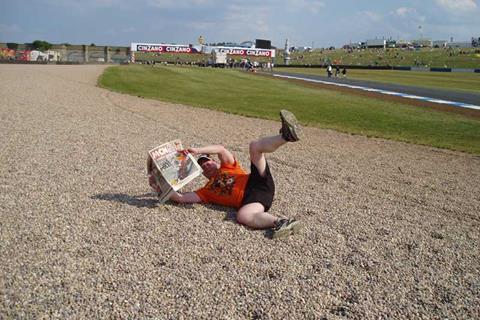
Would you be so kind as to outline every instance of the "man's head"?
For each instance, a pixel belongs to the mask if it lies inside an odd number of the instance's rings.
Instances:
[[[201,154],[197,160],[197,163],[202,167],[204,176],[209,179],[215,176],[217,173],[219,169],[219,164],[211,158],[209,154]]]

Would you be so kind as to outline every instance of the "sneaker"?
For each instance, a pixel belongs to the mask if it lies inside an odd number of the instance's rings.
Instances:
[[[294,219],[280,219],[275,223],[275,227],[273,228],[272,229],[272,236],[271,234],[272,239],[282,238],[298,232],[301,228],[301,226],[300,222]]]
[[[280,115],[282,124],[282,128],[280,130],[283,139],[287,141],[292,142],[300,140],[300,138],[302,131],[294,114],[286,110],[281,110]]]

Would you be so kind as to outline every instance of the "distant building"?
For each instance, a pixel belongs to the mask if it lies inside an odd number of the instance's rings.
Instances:
[[[374,39],[372,40],[366,40],[365,44],[366,48],[386,48],[386,40],[384,39]]]
[[[412,43],[410,41],[406,40],[405,40],[401,39],[403,40],[398,40],[396,44],[398,46],[396,47],[403,48],[407,48],[412,46]]]
[[[472,42],[466,41],[462,42],[449,42],[447,43],[447,47],[452,48],[471,48],[473,47]]]
[[[424,38],[420,39],[412,40],[412,43],[414,47],[432,47],[432,40],[430,39],[425,39]]]
[[[237,46],[240,47],[251,48],[255,48],[255,42],[251,41],[245,41],[241,43]]]
[[[349,44],[345,44],[343,47],[343,49],[359,49],[364,48],[365,43],[363,42],[350,42]]]
[[[396,48],[397,46],[396,41],[394,40],[387,40],[386,43],[386,47],[389,48]]]
[[[435,40],[433,41],[432,42],[432,47],[435,48],[445,48],[447,45],[447,40]]]

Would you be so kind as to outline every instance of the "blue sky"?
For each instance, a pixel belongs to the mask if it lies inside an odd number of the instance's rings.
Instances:
[[[260,1],[244,0],[102,0],[0,0],[0,42],[13,42],[22,43],[43,40],[53,43],[112,45],[128,45],[133,42],[195,44],[201,34],[207,42],[239,42],[258,39],[271,39],[274,46],[283,47],[288,37],[291,45],[321,47],[340,46],[351,41],[362,41],[375,38],[416,39],[422,35],[435,40],[470,40],[471,36],[480,37],[480,5],[478,0],[414,0],[396,1],[364,0],[264,0]]]

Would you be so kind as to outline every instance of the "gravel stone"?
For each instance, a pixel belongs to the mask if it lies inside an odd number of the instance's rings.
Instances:
[[[244,167],[248,168],[248,141],[279,131],[280,122],[255,119],[115,93],[96,87],[96,81],[105,66],[0,65],[0,167],[0,319],[83,319],[102,318],[149,319],[480,319],[480,156],[314,128],[305,128],[305,140],[290,144],[267,157],[278,187],[272,213],[301,220],[305,226],[300,234],[281,240],[268,239],[263,231],[251,230],[235,223],[235,210],[211,205],[159,205],[148,185],[145,167],[147,150],[161,143],[180,137],[185,146],[220,143],[233,150]],[[186,191],[200,186],[205,180],[197,179]]]

